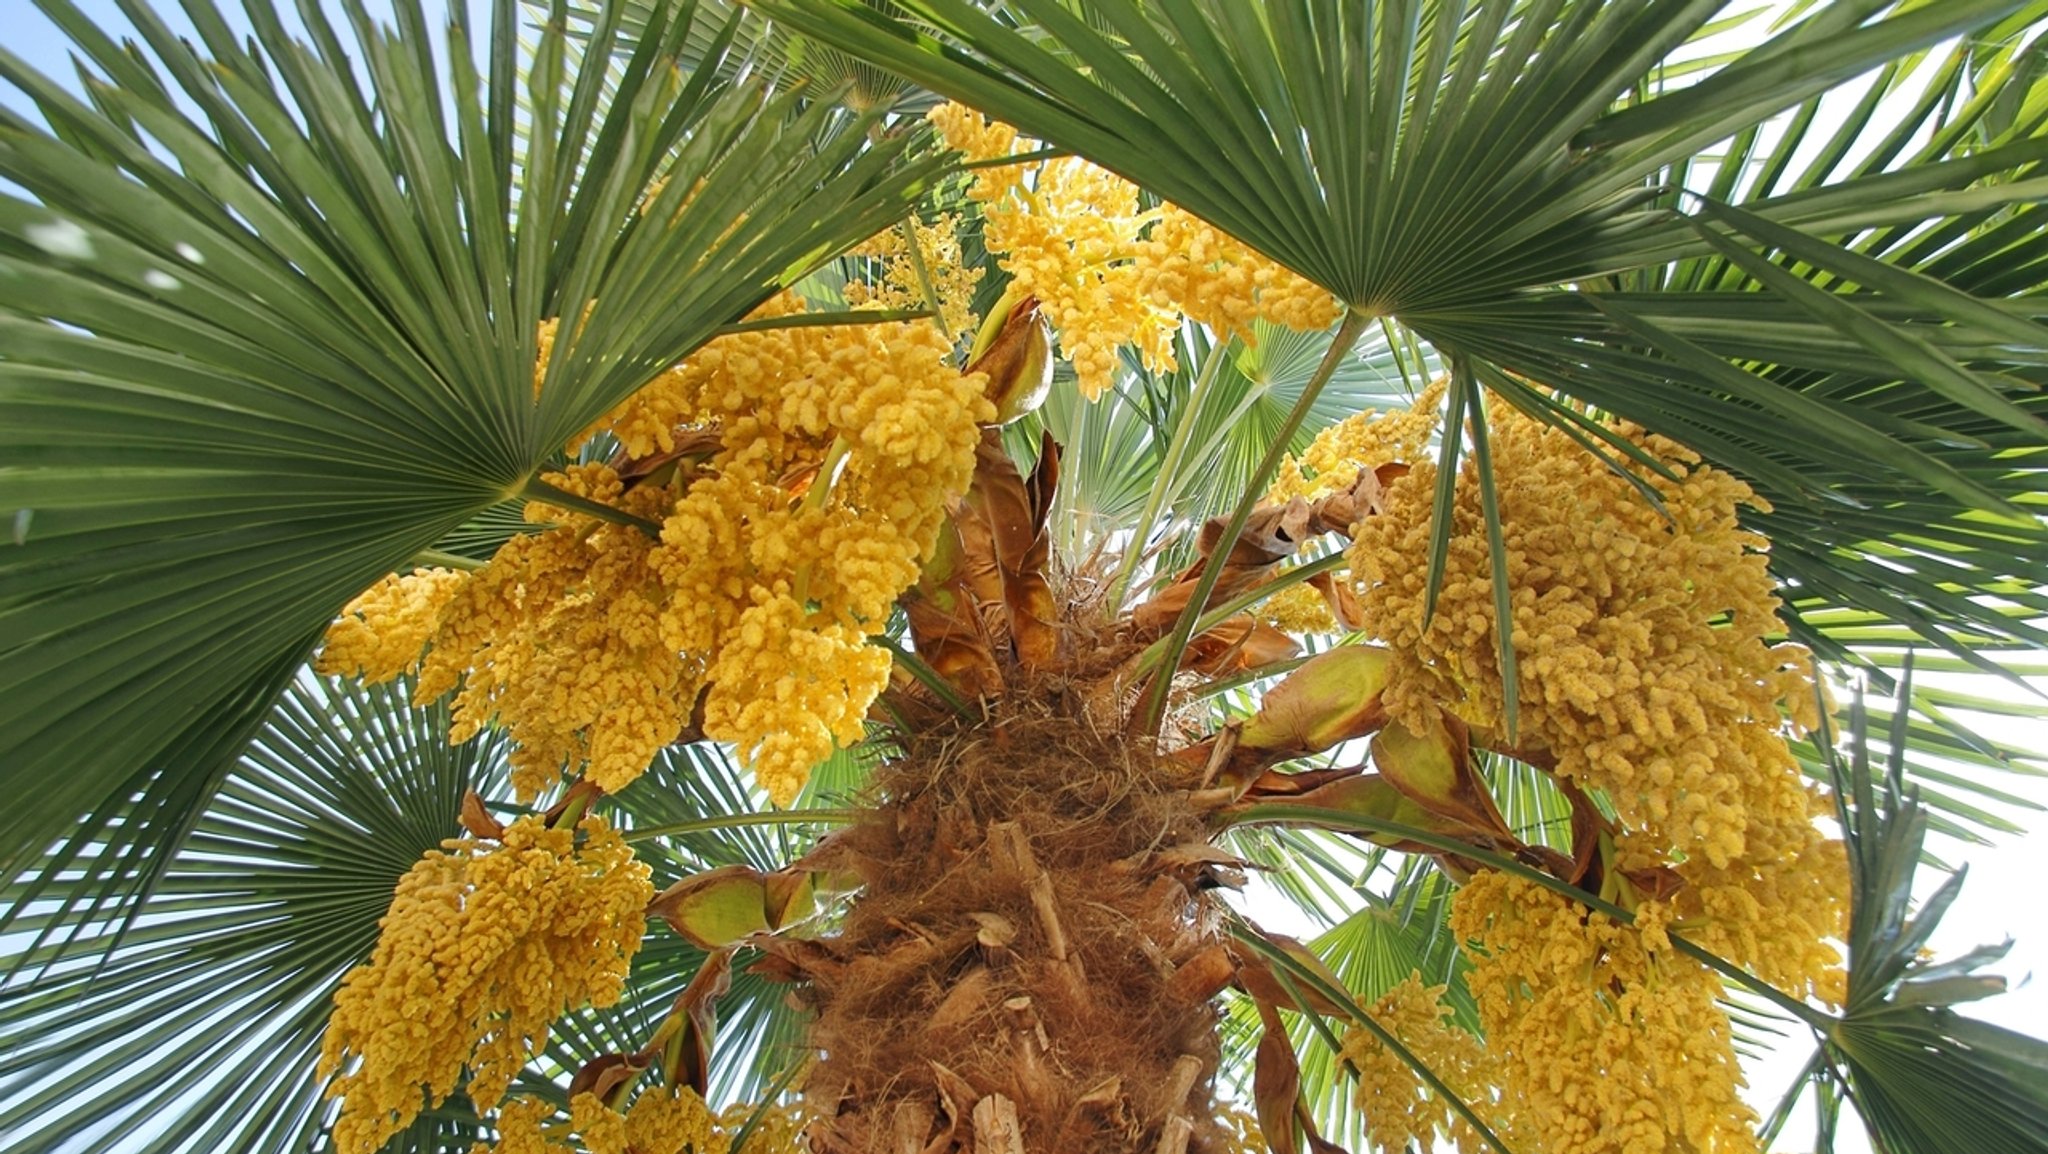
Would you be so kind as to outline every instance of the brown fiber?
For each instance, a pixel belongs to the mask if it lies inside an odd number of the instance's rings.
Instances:
[[[1000,1131],[1013,1108],[1024,1151],[1155,1151],[1163,1132],[1193,1124],[1188,1150],[1222,1149],[1212,1103],[1216,1014],[1198,973],[1173,982],[1178,967],[1214,957],[1217,909],[1205,893],[1205,834],[1185,799],[1186,770],[1142,752],[1119,735],[1094,732],[1050,682],[992,705],[989,721],[920,733],[878,777],[869,816],[822,846],[815,863],[852,870],[865,882],[836,937],[777,952],[765,968],[807,979],[802,989],[819,1014],[812,1038],[824,1054],[806,1084],[817,1149],[865,1154],[928,1154],[977,1150],[975,1118]],[[978,1148],[1016,1150],[1001,1133],[987,1133]]]

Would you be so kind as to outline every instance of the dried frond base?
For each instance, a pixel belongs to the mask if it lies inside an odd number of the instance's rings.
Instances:
[[[878,801],[869,818],[821,847],[820,863],[857,872],[866,883],[838,937],[775,950],[765,968],[803,981],[818,1013],[813,1038],[823,1055],[806,1086],[816,1150],[853,1154],[1115,1151],[1176,1153],[1226,1148],[1213,1108],[1217,1017],[1210,998],[1229,976],[1218,941],[1217,906],[1205,893],[1216,860],[1186,799],[1186,770],[1142,753],[1120,735],[1094,733],[1076,714],[1048,705],[1060,695],[1044,687],[999,704],[990,722],[920,735],[878,781]]]

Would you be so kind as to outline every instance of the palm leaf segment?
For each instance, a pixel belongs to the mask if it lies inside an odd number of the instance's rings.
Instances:
[[[1787,546],[1780,571],[1802,583],[1794,617],[1843,606],[1876,612],[1960,653],[1970,641],[2043,642],[2041,632],[1969,595],[2033,589],[2048,531],[2025,510],[2041,480],[2028,452],[2048,438],[2040,384],[2048,332],[2016,297],[2041,283],[2038,261],[2015,254],[2035,234],[2043,112],[2011,47],[2048,9],[2022,0],[1833,3],[1686,86],[1661,83],[1663,63],[1724,6],[1717,0],[1646,4],[1613,0],[1273,0],[1269,3],[1018,0],[1001,20],[968,0],[903,0],[916,25],[884,18],[854,0],[758,0],[762,11],[1105,166],[1183,206],[1334,292],[1357,312],[1389,318],[1428,341],[1456,371],[1476,435],[1485,429],[1479,389],[1576,433],[1601,452],[1622,453],[1547,389],[1671,436],[1746,476],[1778,509],[1753,521]],[[1923,103],[1911,118],[1933,138],[1916,152],[1900,136],[1855,166],[1838,147],[1803,175],[1758,141],[1758,125],[1789,108],[1803,133],[1822,93],[1879,65],[1972,32],[1984,46],[1977,92]],[[1708,148],[1736,137],[1737,148],[1707,197],[1673,191]],[[1874,542],[1901,542],[1897,567],[1857,559]]]
[[[59,911],[91,899],[101,861],[43,891],[50,900],[14,923],[24,942],[0,996],[0,1125],[23,1153],[74,1148],[98,1134],[142,1135],[151,1150],[270,1152],[320,1148],[333,1113],[314,1065],[340,977],[369,958],[396,881],[427,852],[458,833],[465,791],[504,792],[507,744],[495,731],[451,747],[446,703],[415,709],[405,680],[372,687],[302,675],[290,682],[132,921],[123,912],[81,927]],[[774,866],[789,856],[789,829],[737,824],[760,815],[733,762],[702,747],[671,750],[632,788],[604,803],[662,884],[723,864]],[[563,1079],[602,1055],[637,1048],[704,960],[704,952],[672,934],[657,931],[637,954],[624,998],[603,1010],[586,1007],[559,1021],[520,1090],[561,1102]],[[709,1090],[716,1099],[755,1098],[794,1058],[804,1024],[779,988],[743,972],[720,1002],[719,1050],[755,1058],[716,1065]],[[460,1093],[391,1140],[386,1154],[468,1149],[482,1127]],[[117,821],[101,853],[118,854],[125,830]],[[833,778],[848,786],[862,771],[849,760]],[[29,885],[25,879],[0,895],[16,901]]]
[[[292,682],[161,879],[148,909],[134,922],[116,918],[71,935],[56,919],[33,912],[15,924],[44,943],[20,955],[21,976],[0,989],[0,1125],[23,1151],[56,1150],[112,1127],[152,1126],[157,1150],[304,1150],[321,1134],[327,1112],[313,1063],[341,973],[369,955],[396,879],[453,832],[464,790],[503,781],[503,741],[493,735],[451,748],[445,708],[413,710],[405,683],[367,689],[301,679]],[[437,1149],[460,1140],[447,1119],[429,1119],[415,1131],[411,1148]]]
[[[2048,1043],[1956,1012],[1955,1006],[2005,992],[2005,979],[1978,972],[2004,955],[2011,943],[1977,948],[1951,960],[1932,961],[1924,949],[1965,880],[1959,869],[1916,903],[1915,877],[1924,863],[1930,816],[1906,780],[1908,732],[1903,709],[1891,715],[1884,764],[1873,764],[1871,713],[1860,693],[1850,707],[1846,754],[1822,745],[1819,750],[1836,787],[1837,807],[1851,866],[1853,898],[1849,935],[1847,1004],[1842,1014],[1822,1021],[1816,1053],[1772,1116],[1764,1132],[1775,1135],[1809,1085],[1817,1096],[1822,1149],[1832,1149],[1831,1135],[1842,1101],[1852,1101],[1879,1149],[1907,1152],[1976,1149],[2035,1154],[2048,1149],[2040,1118],[2048,1111]],[[1900,692],[1911,695],[1910,662]]]
[[[514,0],[499,0],[484,43],[457,4],[439,62],[418,0],[401,0],[394,29],[347,3],[354,53],[316,5],[304,8],[310,43],[292,39],[271,4],[248,5],[254,36],[245,46],[210,0],[185,4],[207,55],[181,42],[145,4],[125,5],[147,48],[116,44],[67,0],[41,0],[91,62],[84,101],[1,50],[0,73],[39,104],[48,129],[11,114],[0,125],[0,174],[27,192],[0,196],[0,499],[14,530],[0,563],[0,777],[17,800],[0,821],[0,866],[15,874],[80,817],[142,793],[129,835],[152,845],[174,837],[333,614],[351,596],[480,511],[518,493],[548,456],[650,378],[810,267],[901,216],[937,163],[908,159],[915,135],[873,143],[832,108],[723,83],[716,67],[675,68],[700,23],[686,0],[651,5],[626,69],[574,68],[578,51],[602,59],[616,42],[616,13],[574,42],[556,18],[522,60]],[[565,317],[545,382],[534,381],[538,323]]]

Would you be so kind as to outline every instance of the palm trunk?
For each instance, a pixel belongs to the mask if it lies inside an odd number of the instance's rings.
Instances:
[[[786,945],[767,964],[801,977],[818,1014],[812,1040],[823,1056],[807,1081],[815,1149],[852,1154],[918,1154],[1085,1151],[1181,1152],[1221,1148],[1211,1097],[1219,1053],[1212,997],[1231,973],[1215,925],[1218,906],[1203,893],[1216,859],[1186,798],[1186,772],[1051,707],[1014,701],[989,721],[921,735],[883,775],[871,816],[822,848],[817,865],[854,871],[865,883],[838,937]]]

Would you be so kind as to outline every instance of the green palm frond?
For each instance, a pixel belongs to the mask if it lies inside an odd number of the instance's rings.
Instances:
[[[1330,334],[1297,332],[1260,322],[1250,343],[1232,342],[1223,347],[1221,365],[1208,391],[1196,389],[1194,380],[1160,382],[1162,424],[1177,433],[1185,425],[1188,446],[1174,470],[1160,469],[1154,488],[1164,497],[1165,519],[1144,526],[1155,542],[1168,533],[1174,537],[1154,568],[1163,572],[1184,568],[1194,557],[1194,531],[1209,518],[1223,516],[1254,481],[1258,465],[1291,411],[1302,398],[1330,344]],[[1405,408],[1410,396],[1394,351],[1383,332],[1369,332],[1309,401],[1311,410],[1287,442],[1289,451],[1299,453],[1323,429],[1365,409]]]
[[[1921,952],[1964,881],[1959,869],[1916,904],[1915,877],[1923,863],[1929,815],[1905,781],[1906,713],[1898,710],[1889,721],[1885,765],[1872,764],[1871,721],[1860,698],[1851,706],[1848,758],[1829,748],[1824,755],[1836,786],[1841,822],[1850,857],[1853,892],[1847,1006],[1826,1028],[1814,1059],[1771,1121],[1777,1124],[1809,1083],[1828,1105],[1845,1099],[1857,1110],[1878,1148],[1892,1154],[1938,1154],[1958,1150],[1995,1150],[2023,1154],[2048,1150],[2048,1043],[1957,1013],[1955,1006],[2004,992],[2004,979],[1979,972],[2003,956],[2009,944],[1979,948],[1949,961],[1930,961]]]
[[[493,731],[462,746],[449,746],[446,704],[413,708],[407,683],[371,687],[303,675],[293,680],[135,917],[117,905],[82,929],[59,917],[28,913],[15,926],[22,935],[45,935],[0,994],[0,1122],[23,1151],[59,1150],[87,1135],[150,1126],[152,1150],[253,1151],[315,1148],[330,1118],[312,1065],[340,975],[368,958],[395,882],[425,851],[458,834],[457,816],[464,790],[502,791],[506,781],[503,738]],[[744,827],[648,837],[655,827],[755,813],[761,808],[735,765],[712,746],[671,748],[634,786],[605,802],[661,885],[735,860],[776,868],[818,832]],[[558,1022],[521,1091],[560,1100],[565,1077],[601,1055],[639,1050],[705,955],[659,926],[636,956],[625,996],[612,1007],[577,1009]],[[710,1092],[715,1101],[753,1100],[797,1058],[806,1022],[779,987],[741,969],[719,1007],[721,1024]],[[480,1126],[460,1093],[409,1129],[388,1151],[468,1149]],[[88,902],[98,884],[90,864],[40,894],[58,909]]]
[[[1142,406],[1127,403],[1091,404],[1079,393],[1068,365],[1057,365],[1052,388],[1042,409],[1004,429],[1006,444],[1025,457],[1036,457],[1041,430],[1049,430],[1060,445],[1063,481],[1055,495],[1055,507],[1050,521],[1058,554],[1072,562],[1083,561],[1108,542],[1117,529],[1135,519],[1153,472],[1149,459],[1154,451],[1154,430]]]
[[[538,531],[542,526],[527,522],[524,517],[524,501],[506,500],[486,508],[448,532],[433,544],[434,550],[479,563],[487,561],[508,541],[517,536]]]
[[[37,102],[49,129],[8,113],[0,122],[0,175],[25,191],[0,197],[0,503],[17,530],[0,556],[0,779],[18,799],[0,819],[0,866],[12,877],[88,814],[76,855],[123,809],[124,878],[175,840],[335,611],[353,594],[520,490],[551,455],[638,386],[809,268],[900,216],[936,171],[913,135],[819,131],[836,111],[671,66],[700,14],[685,0],[657,4],[615,87],[595,68],[566,77],[566,21],[551,18],[530,57],[520,55],[514,0],[498,0],[484,40],[456,4],[440,63],[418,0],[400,0],[394,29],[351,7],[351,46],[315,5],[304,8],[310,43],[292,39],[269,2],[248,5],[254,35],[244,43],[209,0],[188,5],[203,44],[191,51],[143,6],[132,10],[144,46],[117,45],[64,0],[45,0],[94,70],[83,101],[3,51],[0,74]],[[566,317],[536,397],[537,326]],[[589,32],[591,52],[606,52],[619,26],[615,12]]]
[[[152,1150],[221,1152],[308,1149],[322,1134],[328,1110],[312,1066],[340,976],[369,955],[396,882],[426,850],[459,833],[457,814],[465,789],[488,790],[504,781],[503,740],[493,734],[450,747],[445,707],[414,709],[406,683],[369,687],[302,676],[293,678],[133,920],[117,908],[77,930],[33,909],[14,925],[23,936],[51,931],[0,989],[0,1127],[23,1153],[75,1149],[88,1138],[147,1131]],[[436,1120],[425,1121],[400,1149],[439,1150],[467,1142],[477,1130],[455,1102]],[[41,893],[42,905],[64,906],[72,891],[91,897],[98,863],[88,858]],[[118,856],[124,833],[116,820],[96,852]]]
[[[1978,634],[2038,646],[2041,632],[1984,599],[2038,588],[2048,535],[2038,516],[2048,332],[2037,320],[2040,167],[2048,151],[2028,34],[2048,13],[2039,0],[1847,1],[1816,7],[1765,42],[1700,68],[1697,49],[1667,65],[1724,7],[1720,0],[1650,5],[1606,0],[1271,0],[1261,3],[1017,0],[1018,32],[967,0],[902,0],[902,8],[936,32],[884,19],[846,0],[759,0],[762,11],[1107,167],[1208,219],[1372,315],[1391,317],[1447,358],[1466,357],[1480,383],[1531,414],[1569,423],[1564,396],[1676,438],[1751,481],[1777,508],[1752,520],[1779,544],[1778,572],[1795,583],[1794,625],[1809,642],[1825,639],[1796,618],[1839,605],[1880,612],[1961,653]],[[1930,101],[1869,155],[1789,168],[1797,148],[1767,123],[1783,112],[1798,126],[1824,94],[1864,72],[1944,45],[1968,98]],[[1906,549],[1905,560],[1872,558],[1874,542]]]
[[[1121,559],[1134,580],[1138,564],[1149,561],[1153,574],[1177,571],[1192,560],[1193,534],[1206,519],[1226,514],[1245,489],[1287,415],[1304,394],[1332,338],[1326,333],[1296,332],[1259,323],[1252,342],[1216,340],[1192,325],[1177,336],[1175,369],[1156,373],[1129,356],[1116,396],[1090,403],[1061,375],[1042,413],[1005,431],[1013,448],[1035,447],[1039,428],[1048,428],[1062,445],[1068,479],[1056,497],[1055,518],[1062,555],[1077,563],[1097,552],[1114,555],[1133,533],[1141,544]],[[1289,438],[1288,448],[1298,453],[1322,429],[1364,409],[1404,408],[1430,365],[1408,366],[1384,333],[1373,333],[1346,358],[1314,397],[1307,417]]]
[[[689,68],[705,62],[731,76],[751,75],[783,85],[801,85],[815,97],[835,96],[848,109],[922,113],[935,99],[894,75],[829,46],[796,35],[787,27],[761,17],[734,0],[700,0],[708,19],[700,21],[685,40],[681,60]],[[655,4],[650,0],[571,0],[568,7],[573,35],[584,38],[616,12],[623,14],[615,54],[627,55],[648,26]],[[869,6],[892,15],[901,13],[890,0],[868,0]],[[521,0],[532,10],[547,9],[546,0]],[[729,45],[719,43],[727,20],[732,22]]]

